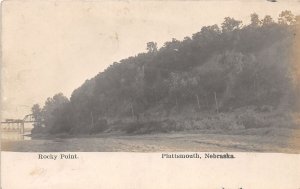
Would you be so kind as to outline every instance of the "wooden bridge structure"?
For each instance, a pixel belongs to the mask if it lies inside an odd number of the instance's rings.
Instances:
[[[24,134],[24,127],[25,123],[32,123],[36,122],[32,114],[28,114],[22,119],[5,119],[5,121],[1,121],[1,131],[11,131],[15,132],[17,131],[22,134]]]

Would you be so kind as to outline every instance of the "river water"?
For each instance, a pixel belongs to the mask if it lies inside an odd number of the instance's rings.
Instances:
[[[1,131],[1,140],[17,141],[27,140],[31,140],[31,137],[26,135],[32,134],[31,133],[31,131],[26,131],[24,132],[26,133],[22,134],[18,131]]]

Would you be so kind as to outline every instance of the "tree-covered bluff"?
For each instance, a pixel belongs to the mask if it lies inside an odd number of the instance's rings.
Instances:
[[[261,20],[257,14],[252,14],[250,24],[244,26],[241,21],[226,17],[221,25],[206,26],[190,37],[186,37],[181,41],[174,39],[165,43],[160,49],[155,42],[146,43],[147,52],[121,60],[112,64],[104,71],[98,74],[73,91],[69,100],[60,93],[47,100],[42,108],[37,104],[33,106],[32,112],[37,122],[34,126],[33,133],[68,133],[72,134],[83,133],[109,132],[117,130],[132,133],[164,132],[191,129],[228,129],[258,127],[265,127],[276,124],[280,124],[290,126],[284,113],[297,111],[299,88],[295,75],[296,67],[292,52],[296,34],[296,29],[299,24],[299,17],[295,17],[290,11],[282,11],[276,23],[270,16],[266,16]]]

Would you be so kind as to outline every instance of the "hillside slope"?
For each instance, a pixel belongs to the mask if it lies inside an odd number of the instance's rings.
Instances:
[[[297,110],[297,100],[296,95],[299,88],[293,77],[294,65],[291,53],[295,35],[296,17],[289,11],[283,11],[276,23],[269,15],[260,20],[257,14],[251,14],[251,24],[243,26],[241,21],[226,17],[220,28],[216,25],[203,27],[201,31],[181,41],[175,39],[165,43],[159,50],[155,42],[147,43],[147,53],[141,53],[114,63],[105,70],[86,82],[72,93],[70,100],[59,93],[52,98],[48,98],[43,108],[35,105],[32,109],[37,122],[32,133],[86,133],[109,132],[115,130],[120,130],[130,133],[164,132],[189,129],[196,129],[264,127],[273,123],[275,116],[277,124],[292,126],[292,123],[285,123],[290,120],[285,115],[277,116],[282,112],[293,112]]]

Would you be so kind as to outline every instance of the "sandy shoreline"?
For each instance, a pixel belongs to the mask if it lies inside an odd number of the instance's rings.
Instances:
[[[44,136],[32,140],[16,141],[8,141],[2,140],[2,151],[33,152],[60,152],[67,151],[90,152],[153,152],[176,151],[197,151],[201,152],[210,151],[216,151],[221,152],[228,151],[243,152],[247,151],[254,152],[268,152],[291,153],[300,153],[300,144],[295,140],[291,138],[291,132],[295,134],[294,130],[281,129],[265,130],[259,129],[259,131],[253,130],[242,130],[232,134],[222,133],[215,131],[192,131],[184,132],[164,133],[141,135],[126,135],[118,133],[106,133],[95,135],[65,136],[61,137],[57,136]],[[299,138],[299,136],[294,136],[294,138]]]

